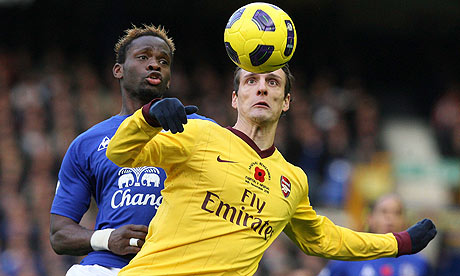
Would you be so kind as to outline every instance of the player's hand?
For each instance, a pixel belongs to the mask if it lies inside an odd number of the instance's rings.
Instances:
[[[174,134],[178,132],[184,132],[183,124],[187,124],[187,115],[192,114],[198,111],[198,108],[195,106],[185,106],[176,98],[166,98],[152,104],[149,110],[149,115],[156,120],[163,129],[167,131],[170,130]]]
[[[114,230],[111,234],[109,238],[108,246],[110,251],[118,255],[137,254],[135,253],[139,252],[145,241],[146,234],[147,236],[148,227],[144,225],[135,225],[131,224],[129,225],[125,225],[119,228]],[[138,239],[137,246],[130,245],[130,239],[133,238]]]
[[[433,222],[429,219],[425,219],[420,221],[416,224],[410,227],[407,231],[411,237],[412,247],[412,255],[420,251],[427,246],[430,241],[436,236],[437,232],[436,228]]]
[[[405,231],[394,234],[398,242],[398,256],[409,254],[413,254],[417,253],[426,247],[431,240],[436,236],[437,232],[436,228],[433,222],[429,219],[423,219]]]

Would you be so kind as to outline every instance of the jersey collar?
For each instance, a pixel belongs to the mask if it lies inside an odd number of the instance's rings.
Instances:
[[[261,150],[255,143],[252,139],[242,132],[229,126],[227,127],[225,127],[239,137],[248,144],[251,148],[255,150],[258,155],[262,158],[265,158],[270,156],[274,153],[275,149],[275,146],[273,145],[267,149],[265,150]]]

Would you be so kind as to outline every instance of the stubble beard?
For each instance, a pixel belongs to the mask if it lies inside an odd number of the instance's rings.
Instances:
[[[151,90],[153,89],[142,88],[138,88],[137,90],[132,93],[133,98],[135,98],[140,101],[143,105],[148,103],[154,99],[158,98],[162,98],[164,96],[165,92],[162,88]]]

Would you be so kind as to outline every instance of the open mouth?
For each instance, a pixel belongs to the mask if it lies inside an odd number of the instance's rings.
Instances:
[[[257,103],[253,105],[256,107],[269,107],[269,106],[266,102],[260,101],[262,102],[257,102]]]
[[[162,79],[161,74],[157,73],[151,73],[146,79],[147,82],[152,85],[157,85],[161,83]]]

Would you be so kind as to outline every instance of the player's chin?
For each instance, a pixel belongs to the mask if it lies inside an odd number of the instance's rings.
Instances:
[[[164,90],[166,88],[162,81],[161,83],[154,85],[156,84],[151,84],[147,82],[145,82],[141,84],[141,89],[152,90]]]
[[[254,112],[251,116],[253,121],[259,123],[257,124],[265,123],[271,121],[272,121],[272,117],[273,117],[270,113],[266,112]]]
[[[259,107],[255,108],[252,110],[252,114],[255,116],[267,118],[268,119],[273,117],[274,118],[278,117],[276,115],[277,112],[274,110],[272,108],[263,106],[264,107]]]
[[[154,99],[163,97],[166,91],[166,89],[163,89],[159,87],[143,87],[145,88],[141,88],[138,90],[138,94],[139,98],[143,99],[144,102],[149,102]]]

